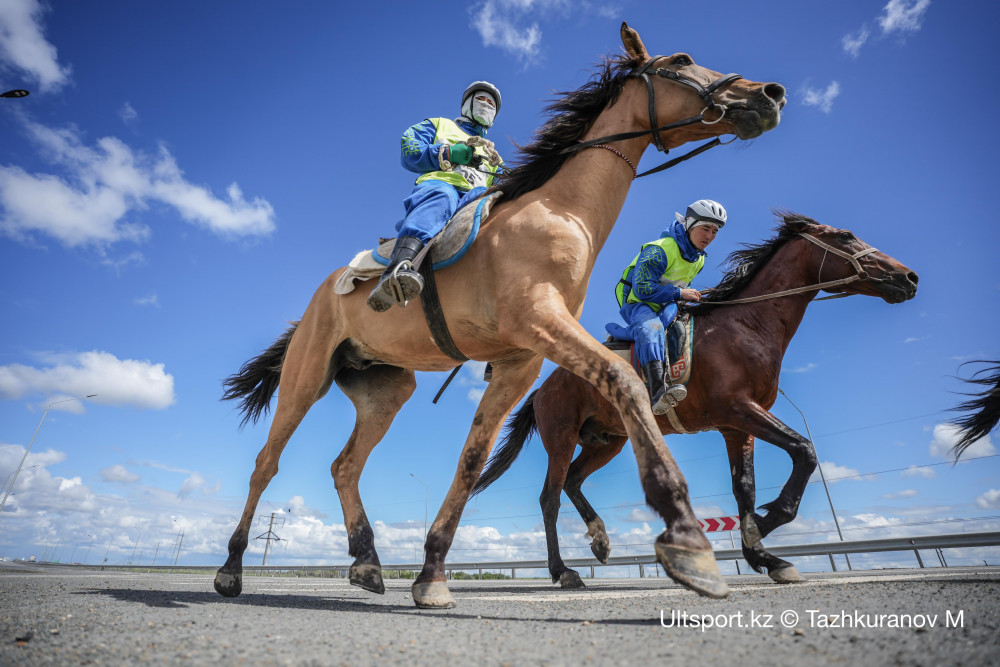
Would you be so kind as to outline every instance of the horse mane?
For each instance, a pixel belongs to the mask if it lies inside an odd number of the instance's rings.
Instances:
[[[970,384],[985,386],[983,392],[965,395],[975,397],[951,409],[952,411],[968,413],[954,422],[959,429],[960,438],[951,450],[955,457],[956,462],[965,450],[978,440],[991,432],[1000,422],[1000,362],[992,361],[973,361],[968,363],[989,365],[976,371],[971,377],[964,381]]]
[[[571,155],[560,153],[564,149],[579,142],[601,112],[616,102],[622,91],[628,74],[640,63],[626,55],[605,57],[590,81],[575,91],[555,93],[558,97],[544,109],[549,118],[535,133],[534,141],[526,146],[516,145],[519,156],[513,167],[497,177],[494,187],[503,191],[496,204],[515,199],[543,185],[557,172]]]
[[[772,210],[779,223],[775,229],[773,237],[758,244],[742,244],[742,248],[731,253],[723,263],[724,276],[718,285],[702,292],[702,300],[696,305],[688,305],[686,309],[695,314],[702,314],[720,302],[732,299],[747,286],[754,277],[773,257],[778,250],[788,241],[796,237],[801,230],[803,223],[820,224],[814,220],[804,215],[783,209]]]

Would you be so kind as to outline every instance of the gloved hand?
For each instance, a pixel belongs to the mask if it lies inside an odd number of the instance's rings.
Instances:
[[[467,144],[460,142],[450,146],[448,160],[454,164],[468,165],[475,155],[474,149]]]

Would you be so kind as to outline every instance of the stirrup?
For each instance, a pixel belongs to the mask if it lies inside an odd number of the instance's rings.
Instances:
[[[687,397],[687,391],[683,384],[675,384],[667,386],[660,400],[655,403],[652,408],[654,415],[663,415],[676,406]]]
[[[382,289],[388,292],[395,304],[404,308],[408,302],[419,297],[424,286],[424,278],[414,271],[410,262],[404,261],[395,266],[386,280],[386,286]]]

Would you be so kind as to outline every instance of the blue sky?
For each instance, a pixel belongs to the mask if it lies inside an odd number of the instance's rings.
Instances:
[[[553,92],[580,87],[603,55],[620,52],[619,25],[629,20],[652,53],[689,52],[701,65],[787,86],[789,99],[780,127],[755,141],[716,149],[662,175],[637,181],[595,268],[582,323],[597,337],[617,315],[611,287],[637,250],[692,200],[712,197],[728,207],[730,223],[714,244],[696,288],[715,285],[722,260],[740,244],[770,237],[772,207],[786,207],[855,233],[921,274],[918,297],[899,306],[864,297],[813,304],[786,354],[781,386],[807,416],[827,478],[847,538],[1000,529],[1000,471],[993,434],[969,454],[992,457],[952,467],[945,453],[952,439],[945,410],[958,402],[963,361],[1000,358],[995,180],[998,139],[985,122],[998,101],[990,75],[997,60],[995,4],[918,0],[828,3],[716,1],[709,15],[693,3],[531,1],[448,3],[380,3],[376,13],[359,4],[251,2],[85,3],[6,0],[0,6],[0,89],[27,88],[29,98],[0,100],[0,480],[14,471],[49,403],[95,392],[95,399],[57,404],[47,414],[0,520],[0,555],[114,562],[164,560],[184,532],[180,563],[221,563],[268,423],[240,430],[235,406],[220,402],[221,381],[298,319],[322,278],[392,231],[414,177],[398,165],[398,140],[404,128],[429,116],[456,116],[461,92],[472,79],[489,79],[503,91],[503,108],[490,135],[508,161],[531,137]],[[467,366],[436,407],[430,403],[446,374],[418,373],[418,389],[370,460],[360,486],[384,562],[412,561],[422,542],[426,492],[432,517],[447,490],[481,390],[481,363]],[[353,428],[353,406],[335,390],[312,409],[290,443],[257,513],[282,513],[277,562],[347,562],[346,539],[329,466]],[[545,468],[544,449],[534,440],[505,478],[468,506],[450,557],[455,560],[544,557],[538,496]],[[586,491],[609,525],[617,554],[647,552],[662,525],[644,506],[632,456],[627,451],[588,481]],[[687,478],[699,517],[735,513],[721,435],[708,433],[667,439]],[[837,539],[823,489],[811,483],[796,521],[771,537],[772,543]],[[757,449],[758,502],[771,500],[791,469],[786,455],[762,442]],[[566,500],[560,525],[568,556],[590,555],[582,524]],[[805,431],[799,414],[781,397],[773,412],[796,430]],[[253,542],[246,563],[259,562],[264,542]],[[659,163],[650,149],[642,167]]]

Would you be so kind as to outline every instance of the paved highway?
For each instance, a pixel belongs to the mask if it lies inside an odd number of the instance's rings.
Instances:
[[[731,597],[723,602],[702,599],[662,578],[587,580],[587,590],[564,592],[541,580],[454,582],[450,585],[459,607],[448,611],[421,611],[412,606],[408,581],[388,580],[385,596],[370,594],[337,579],[246,577],[242,596],[228,601],[214,592],[210,575],[106,573],[9,565],[0,569],[0,665],[133,665],[137,663],[215,665],[438,665],[447,664],[532,665],[629,664],[824,665],[832,663],[867,665],[995,665],[1000,651],[1000,568],[992,567],[806,574],[806,583],[778,587],[763,576],[730,577]]]

